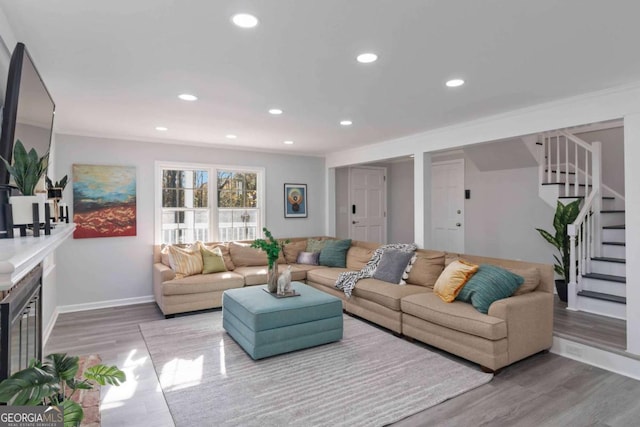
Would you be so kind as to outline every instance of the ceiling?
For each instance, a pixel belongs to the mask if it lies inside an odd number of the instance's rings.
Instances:
[[[57,132],[189,144],[228,145],[239,148],[321,154],[392,139],[564,97],[640,81],[640,57],[638,53],[640,2],[633,0],[463,0],[284,0],[258,1],[188,0],[121,0],[99,1],[77,0],[0,0],[0,5],[16,38],[26,44],[56,103]],[[261,22],[254,29],[241,29],[231,24],[230,17],[239,12],[253,13]],[[362,65],[354,60],[358,52],[377,52],[378,62]],[[449,89],[443,83],[456,76],[468,82],[462,87]],[[176,95],[187,92],[199,96],[197,102],[180,101]],[[271,116],[266,110],[277,106],[285,111],[281,116]],[[343,118],[354,121],[350,128],[338,125]],[[154,127],[167,126],[168,132],[158,132]],[[224,137],[228,134],[238,135],[234,141]],[[283,140],[294,140],[294,145],[283,145]]]

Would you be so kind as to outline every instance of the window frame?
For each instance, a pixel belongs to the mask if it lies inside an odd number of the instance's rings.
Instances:
[[[219,241],[218,230],[218,212],[220,208],[218,207],[217,176],[219,170],[235,172],[247,172],[256,173],[256,186],[257,192],[256,207],[259,211],[259,223],[256,232],[257,237],[263,238],[263,229],[266,219],[265,168],[263,167],[185,162],[157,161],[155,163],[154,183],[155,197],[154,203],[155,207],[154,230],[154,238],[155,244],[162,244],[162,215],[163,211],[162,200],[162,186],[163,170],[167,169],[178,170],[207,170],[209,177],[209,182],[217,185],[209,185],[207,194],[209,203],[209,219],[210,241]]]

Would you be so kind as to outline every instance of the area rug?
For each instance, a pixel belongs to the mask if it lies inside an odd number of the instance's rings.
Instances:
[[[390,424],[489,382],[492,376],[392,335],[360,320],[344,316],[344,338],[338,342],[256,361],[252,360],[223,329],[221,311],[145,323],[139,325],[176,426],[214,425],[219,426],[380,426]]]

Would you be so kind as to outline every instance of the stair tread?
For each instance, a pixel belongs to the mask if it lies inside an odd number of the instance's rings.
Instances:
[[[603,226],[603,229],[624,229],[626,228],[625,224],[620,224],[622,225]]]
[[[592,257],[591,260],[596,261],[602,261],[616,263],[626,263],[626,259],[621,258],[605,257]]]
[[[602,210],[599,212],[604,213],[625,213],[625,210]]]
[[[602,244],[604,245],[621,246],[626,246],[625,242],[617,242],[607,241],[603,241]]]
[[[626,283],[626,277],[606,274],[596,273],[586,273],[588,274],[583,274],[582,277],[591,278],[595,279],[608,281],[622,283]]]
[[[567,172],[565,171],[559,170],[561,171],[553,170],[552,168],[551,173],[555,174],[559,173],[562,174],[566,174]],[[567,173],[570,175],[576,175],[574,174],[576,173],[571,171]],[[546,169],[545,168],[545,172],[547,172],[550,170]]]
[[[566,183],[562,182],[544,182],[546,183],[542,183],[542,185],[566,185]],[[584,184],[578,184],[578,186],[583,187],[587,186]],[[577,184],[571,183],[567,184],[570,186],[574,186]],[[590,183],[589,187],[593,186]]]
[[[584,196],[579,195],[577,196],[558,196],[559,199],[575,199],[580,198],[578,199],[583,199],[586,197]],[[611,196],[603,196],[602,199],[605,200],[615,200],[615,198]]]
[[[619,303],[626,304],[626,298],[624,297],[612,295],[591,291],[582,290],[584,291],[579,291],[577,295],[597,299]]]

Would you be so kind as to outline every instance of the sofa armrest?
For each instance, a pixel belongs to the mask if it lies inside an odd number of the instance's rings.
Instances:
[[[165,281],[171,280],[175,278],[175,274],[173,270],[169,267],[161,263],[154,263],[153,268],[153,291],[155,299],[158,305],[164,313],[163,286],[162,286]]]
[[[506,321],[507,327],[509,364],[551,347],[553,343],[553,294],[551,293],[537,291],[496,301],[490,306],[488,314]]]

